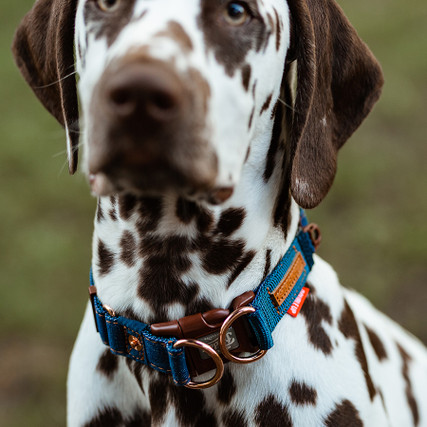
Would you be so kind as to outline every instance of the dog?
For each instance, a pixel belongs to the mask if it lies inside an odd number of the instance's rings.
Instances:
[[[313,252],[321,238],[316,226],[308,226],[300,209],[317,207],[330,189],[336,171],[337,151],[362,122],[380,96],[383,79],[379,64],[333,0],[155,0],[38,0],[17,29],[12,48],[18,67],[40,101],[66,130],[70,174],[76,172],[80,137],[83,149],[83,169],[98,200],[93,243],[91,298],[71,357],[68,381],[68,426],[78,426],[376,426],[427,426],[427,351],[421,343],[375,309],[363,297],[341,286],[333,269]],[[269,330],[257,304],[261,292],[277,321]],[[197,367],[208,359],[206,370]]]

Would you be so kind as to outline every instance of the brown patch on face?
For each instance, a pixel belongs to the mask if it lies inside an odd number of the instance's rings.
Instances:
[[[193,51],[193,43],[191,39],[180,23],[173,21],[169,21],[167,24],[166,30],[157,33],[154,37],[166,37],[171,38],[175,43],[176,41],[185,53]]]
[[[332,317],[330,311],[329,306],[310,292],[302,308],[300,313],[305,317],[307,324],[309,338],[314,347],[327,355],[331,354],[332,350],[332,343],[326,332],[322,326],[322,320],[330,324],[332,323]]]
[[[98,239],[98,261],[99,275],[104,276],[110,272],[113,266],[115,261],[114,254],[108,250],[105,244],[102,240]]]
[[[86,2],[84,10],[84,16],[86,24],[89,28],[88,32],[94,32],[96,39],[102,38],[106,38],[108,46],[112,45],[123,28],[131,21],[135,4],[135,0],[120,1],[120,6],[114,12],[105,12],[100,9],[99,8],[94,1],[90,1]]]
[[[134,237],[131,232],[125,231],[122,236],[120,243],[121,251],[121,255],[120,259],[129,267],[135,266],[136,259],[135,258],[137,250],[137,246],[136,241]]]
[[[97,367],[97,371],[104,375],[109,379],[111,379],[118,368],[118,357],[111,353],[110,350],[106,349],[101,356],[98,362]]]
[[[293,426],[293,424],[287,407],[278,402],[276,398],[272,395],[269,395],[259,404],[255,411],[255,423],[260,427],[270,426],[291,427]]]
[[[247,2],[252,14],[252,19],[243,25],[239,26],[235,26],[228,24],[224,17],[226,10],[226,3],[216,0],[201,0],[201,13],[198,19],[198,24],[203,32],[207,48],[213,51],[217,61],[224,66],[226,72],[229,76],[233,76],[236,69],[242,67],[245,58],[248,52],[252,49],[259,50],[264,43],[267,36],[266,26],[258,10],[257,2],[253,0]]]
[[[411,361],[411,357],[399,343],[396,343],[397,347],[402,359],[402,375],[404,379],[405,383],[405,390],[407,399],[412,415],[415,427],[419,424],[419,413],[418,406],[413,393],[411,381],[409,377],[409,364]]]
[[[355,350],[356,356],[359,362],[363,372],[369,394],[371,400],[373,400],[376,394],[376,391],[369,373],[368,363],[367,360],[357,323],[353,312],[347,302],[345,301],[343,310],[338,325],[340,330],[347,339],[353,339],[355,342]]]
[[[370,328],[366,325],[365,324],[365,328],[368,334],[369,339],[374,350],[379,360],[380,361],[381,361],[388,358],[387,352],[386,351],[384,345],[376,333]]]
[[[325,421],[325,427],[347,427],[349,426],[354,427],[363,427],[363,423],[360,418],[358,410],[355,407],[349,400],[344,400],[339,404],[337,404],[333,412],[329,415]]]
[[[315,405],[317,400],[317,391],[311,387],[310,387],[304,383],[296,382],[298,381],[293,381],[289,387],[289,391],[291,399],[295,404],[300,405]]]
[[[248,91],[249,87],[250,80],[251,74],[251,66],[248,64],[247,64],[242,67],[242,83],[245,90],[246,91]]]
[[[276,49],[278,52],[280,48],[281,38],[281,30],[280,19],[277,11],[274,7],[274,12],[276,20]]]

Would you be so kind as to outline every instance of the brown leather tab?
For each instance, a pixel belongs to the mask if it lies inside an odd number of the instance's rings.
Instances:
[[[179,338],[183,338],[184,336],[182,331],[179,325],[179,321],[175,320],[174,321],[152,324],[150,328],[151,328],[151,333],[157,336],[166,337],[171,337],[171,336]]]
[[[232,311],[234,311],[239,308],[249,305],[255,298],[255,293],[252,291],[248,291],[237,297],[233,300],[231,305],[232,309]]]

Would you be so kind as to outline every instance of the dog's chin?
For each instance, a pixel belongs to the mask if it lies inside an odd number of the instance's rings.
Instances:
[[[96,197],[103,197],[124,194],[130,194],[139,197],[161,197],[167,194],[174,194],[180,197],[197,202],[201,202],[213,205],[219,205],[226,202],[232,195],[234,191],[234,186],[224,186],[186,185],[183,183],[179,186],[179,179],[175,180],[171,179],[167,182],[164,182],[160,185],[149,179],[130,179],[129,177],[111,176],[105,173],[101,172],[94,174],[89,174],[89,182],[92,195]]]

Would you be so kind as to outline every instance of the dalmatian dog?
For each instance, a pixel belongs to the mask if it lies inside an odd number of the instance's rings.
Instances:
[[[300,226],[300,208],[315,208],[328,192],[335,175],[338,150],[361,123],[379,97],[383,81],[380,66],[333,0],[38,0],[17,29],[13,49],[18,66],[40,101],[66,129],[70,173],[76,172],[79,140],[83,149],[83,169],[98,200],[93,243],[93,277],[99,299],[114,320],[118,316],[152,325],[229,307],[237,296],[256,289],[278,264],[290,246]],[[427,426],[427,351],[420,342],[375,309],[363,297],[341,286],[333,269],[317,255],[305,283],[309,293],[298,316],[284,315],[272,333],[274,345],[254,363],[225,363],[220,381],[208,388],[194,389],[175,385],[171,376],[117,353],[113,354],[99,338],[89,303],[71,359],[68,381],[68,426],[334,426]],[[191,378],[196,384],[210,379],[212,371]],[[141,343],[133,336],[132,349],[140,351]]]

